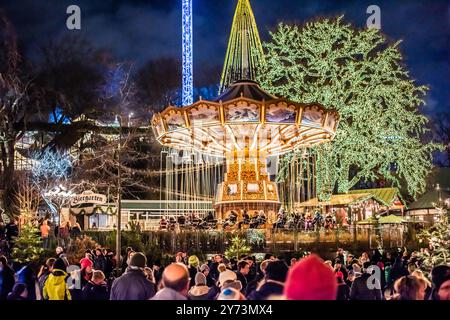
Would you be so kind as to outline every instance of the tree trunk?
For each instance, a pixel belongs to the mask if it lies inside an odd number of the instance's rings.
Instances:
[[[338,192],[339,194],[343,193],[347,193],[349,189],[349,183],[348,179],[349,173],[349,167],[347,166],[343,166],[345,167],[341,167],[339,174],[337,184],[338,182]]]
[[[15,214],[15,209],[13,203],[12,195],[14,192],[14,184],[13,186],[15,171],[15,158],[15,139],[10,138],[8,143],[6,147],[2,143],[2,150],[3,172],[3,177],[2,177],[4,193],[3,196],[3,202],[4,208],[7,214],[11,216]]]

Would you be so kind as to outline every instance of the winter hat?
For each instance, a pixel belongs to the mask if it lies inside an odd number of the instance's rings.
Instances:
[[[243,290],[242,289],[242,284],[240,280],[228,280],[224,282],[222,286],[222,290],[224,290],[226,288],[233,288],[239,291]]]
[[[53,266],[53,269],[57,269],[61,270],[66,271],[66,265],[63,259],[59,258],[57,258]]]
[[[142,253],[140,252],[135,252],[131,257],[130,261],[129,266],[132,266],[141,268],[145,268],[146,264],[147,264],[147,260],[146,256]]]
[[[341,271],[337,271],[339,272],[336,272],[335,276],[337,277],[335,278],[339,278],[344,279],[344,275]]]
[[[199,272],[195,275],[195,285],[198,286],[202,285],[206,285],[206,277],[203,273]]]
[[[238,278],[237,277],[236,273],[230,270],[225,270],[219,274],[219,286],[223,285],[227,280],[231,280],[234,281]]]
[[[27,288],[26,284],[22,283],[18,282],[20,283],[15,283],[11,292],[7,296],[9,300],[17,299]]]
[[[434,267],[431,272],[431,276],[433,285],[435,286],[436,290],[439,290],[440,286],[446,281],[449,279],[450,275],[450,267],[445,265],[441,265]]]
[[[370,268],[372,264],[368,261],[366,262],[364,262],[363,265],[364,272],[369,273],[371,273],[372,269],[371,268],[368,272],[369,266]]]
[[[195,255],[193,255],[189,257],[188,262],[189,266],[196,267],[198,267],[200,263],[199,258]]]
[[[98,280],[102,281],[106,278],[105,277],[104,273],[100,270],[94,270],[92,274],[92,280],[95,281],[93,280]]]
[[[285,282],[289,269],[286,263],[282,260],[277,260],[275,261],[270,261],[267,265],[265,271],[267,278],[273,280],[283,282]]]
[[[220,263],[217,268],[220,273],[226,270],[227,270],[227,268],[225,264],[224,263]]]
[[[236,289],[228,287],[221,292],[218,297],[217,300],[244,300],[241,293]]]
[[[93,263],[92,260],[91,260],[87,258],[84,258],[80,260],[81,269],[86,269],[87,267],[91,267],[91,268],[93,267]]]
[[[284,294],[288,300],[335,300],[337,292],[337,282],[333,270],[328,266],[324,264],[323,260],[316,255],[313,254],[299,261],[295,266],[291,268],[288,274],[284,290]]]
[[[208,265],[206,264],[204,264],[200,266],[200,271],[203,272],[206,270],[209,270],[210,269]]]

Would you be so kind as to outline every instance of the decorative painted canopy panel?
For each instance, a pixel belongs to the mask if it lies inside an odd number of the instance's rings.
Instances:
[[[264,152],[268,155],[279,155],[290,151],[298,147],[306,147],[332,140],[335,135],[339,120],[339,116],[336,111],[325,108],[319,104],[300,104],[285,99],[281,99],[265,94],[256,83],[243,83],[230,88],[230,92],[239,92],[240,96],[227,93],[223,94],[230,100],[209,101],[201,100],[189,106],[180,108],[171,106],[160,113],[154,115],[152,119],[152,126],[156,137],[161,144],[181,150],[190,149],[206,154],[222,156],[229,152],[244,150]],[[259,97],[273,97],[271,100],[260,100]],[[251,91],[242,87],[252,87]]]

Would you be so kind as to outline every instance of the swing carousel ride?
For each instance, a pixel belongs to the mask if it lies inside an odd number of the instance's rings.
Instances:
[[[316,145],[330,141],[334,138],[339,120],[339,114],[316,103],[303,104],[274,96],[264,91],[255,80],[254,68],[263,62],[262,48],[249,0],[239,0],[234,19],[223,71],[221,85],[221,94],[211,101],[201,99],[193,104],[182,107],[169,106],[161,112],[154,115],[151,122],[156,139],[164,146],[166,169],[165,190],[175,190],[183,195],[177,198],[194,202],[204,198],[205,194],[211,196],[217,219],[224,219],[231,211],[240,212],[245,209],[249,212],[263,210],[270,218],[275,216],[281,203],[277,184],[271,180],[276,173],[276,169],[268,171],[268,162],[273,168],[273,162],[281,155],[299,149],[306,149]],[[166,199],[169,203],[175,192],[166,192]]]

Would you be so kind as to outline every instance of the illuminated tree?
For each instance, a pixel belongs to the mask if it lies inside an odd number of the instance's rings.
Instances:
[[[420,254],[422,268],[427,272],[430,272],[433,267],[440,265],[450,265],[450,231],[449,218],[447,209],[440,207],[437,208],[439,215],[438,220],[432,226],[421,231],[418,235],[419,241],[428,245],[428,249],[424,251]]]
[[[32,157],[34,161],[34,164],[31,171],[33,183],[34,186],[38,188],[40,194],[51,210],[54,215],[59,214],[61,208],[66,205],[74,194],[68,184],[68,180],[71,173],[73,160],[71,156],[67,152],[57,151],[53,151],[48,148],[42,151],[34,153]]]
[[[26,263],[30,262],[37,261],[41,258],[40,256],[43,251],[42,244],[42,240],[39,234],[39,230],[30,220],[24,223],[21,229],[19,236],[15,241],[15,245],[12,252],[12,257],[17,261],[21,263]]]
[[[251,248],[246,243],[246,239],[238,236],[236,236],[231,239],[231,244],[229,248],[225,251],[225,256],[228,260],[233,258],[237,260],[239,260],[240,255],[246,255],[250,252]]]
[[[52,180],[64,180],[69,176],[72,165],[72,160],[69,154],[56,151],[53,151],[49,149],[45,149],[44,151],[35,153],[32,158],[36,161],[32,168],[32,175],[35,181]]]
[[[426,129],[427,118],[419,113],[418,108],[423,102],[428,87],[416,85],[402,64],[402,57],[398,48],[401,41],[389,44],[383,35],[376,29],[364,29],[358,30],[347,24],[340,17],[332,20],[324,19],[308,23],[302,26],[280,24],[275,32],[271,33],[272,39],[264,44],[266,63],[259,72],[259,81],[265,89],[276,95],[305,103],[320,103],[329,108],[334,108],[340,113],[341,119],[336,136],[329,151],[321,152],[322,147],[313,149],[324,166],[323,171],[318,168],[319,182],[332,178],[331,190],[337,185],[338,192],[346,192],[362,180],[368,181],[387,180],[394,186],[405,185],[408,193],[414,197],[425,189],[425,178],[432,168],[432,151],[441,147],[432,143],[422,143],[421,138]],[[329,188],[321,188],[318,181],[318,193],[330,193]],[[319,176],[326,171],[327,178]]]
[[[12,253],[12,257],[18,262],[23,263],[27,263],[40,260],[40,256],[43,251],[42,246],[42,240],[39,234],[39,230],[36,224],[36,214],[40,199],[39,193],[35,185],[32,184],[29,179],[25,177],[19,182],[15,195],[14,204],[18,212],[20,212],[19,221],[19,235],[15,241],[15,244]]]

